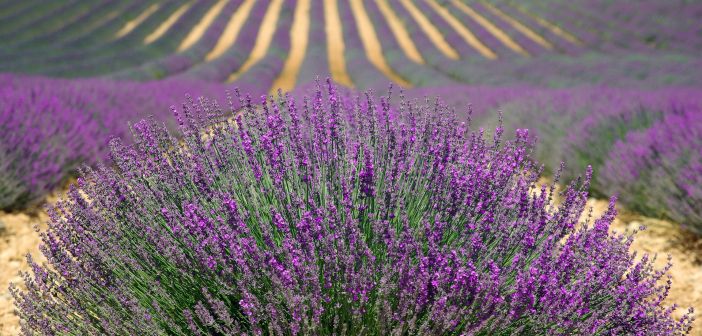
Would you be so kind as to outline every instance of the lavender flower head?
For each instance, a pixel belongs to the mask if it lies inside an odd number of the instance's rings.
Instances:
[[[393,105],[390,94],[378,100],[371,94],[356,97],[340,92],[331,84],[299,102],[288,96],[264,97],[261,105],[253,105],[251,98],[241,97],[242,112],[223,110],[214,102],[201,99],[174,110],[182,133],[182,139],[169,134],[164,126],[150,119],[134,125],[135,143],[127,147],[118,140],[111,142],[114,167],[88,168],[66,197],[50,210],[51,222],[41,246],[49,265],[30,263],[33,271],[23,275],[27,289],[12,288],[25,335],[123,335],[144,334],[163,335],[350,335],[365,334],[432,335],[593,334],[678,335],[690,330],[692,316],[672,319],[673,307],[663,306],[670,284],[665,283],[668,267],[654,269],[652,257],[636,258],[628,252],[633,237],[607,232],[616,214],[614,199],[603,217],[579,222],[586,203],[590,171],[582,181],[572,183],[554,203],[554,186],[536,186],[540,171],[532,162],[528,131],[519,129],[512,140],[503,140],[500,126],[489,140],[482,130],[472,132],[443,104],[401,100]]]

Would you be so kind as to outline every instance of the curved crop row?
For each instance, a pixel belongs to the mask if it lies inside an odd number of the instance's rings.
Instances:
[[[99,126],[89,112],[81,110],[58,98],[47,93],[41,88],[31,88],[15,87],[11,84],[3,84],[0,88],[0,209],[13,209],[34,204],[66,178],[69,171],[74,170],[83,161],[99,154],[106,144],[89,144],[85,147],[82,140],[99,138]]]
[[[313,1],[310,11],[309,17],[310,21],[310,29],[308,45],[304,59],[300,67],[296,81],[297,87],[313,82],[321,75],[330,75],[331,71],[330,63],[331,61],[328,52],[329,47],[329,42],[327,38],[327,21],[326,15],[327,0],[323,5],[317,1]],[[344,63],[343,58],[340,62]],[[343,84],[348,86],[348,83]]]
[[[600,173],[593,176],[592,189],[596,195],[601,196],[620,193],[622,204],[633,210],[654,217],[663,217],[672,219],[696,231],[702,227],[699,210],[700,200],[696,182],[699,167],[698,122],[701,118],[702,96],[698,89],[633,90],[603,88],[599,89],[574,89],[540,92],[536,90],[529,94],[501,106],[505,110],[507,123],[515,127],[527,126],[531,128],[543,145],[536,155],[553,170],[557,170],[562,161],[567,161],[571,166],[562,173],[566,180],[573,179],[587,166],[591,165]]]
[[[127,83],[98,80],[60,80],[2,75],[0,81],[0,210],[22,209],[35,205],[69,177],[76,174],[81,165],[95,165],[107,157],[107,141],[113,136],[125,138],[129,133],[126,122],[140,119],[153,114],[157,120],[167,120],[162,116],[171,114],[168,110],[158,107],[179,102],[190,87],[195,86],[204,94],[215,94],[223,90],[221,85],[190,81],[171,81],[147,83]]]
[[[260,54],[260,58],[255,59],[247,69],[236,80],[237,83],[248,83],[254,87],[257,92],[267,92],[271,90],[275,79],[281,72],[291,47],[291,36],[290,31],[293,23],[295,8],[299,0],[295,1],[283,1],[278,19],[274,23],[274,32],[271,38],[269,47],[265,49],[263,54]],[[238,72],[242,69],[237,69]]]
[[[668,113],[648,129],[632,131],[613,145],[603,166],[601,179],[605,192],[617,192],[628,207],[647,215],[669,218],[702,235],[702,164],[702,110],[697,106]]]
[[[382,40],[384,57],[395,71],[409,82],[417,86],[431,86],[455,84],[452,80],[442,73],[437,71],[430,67],[425,66],[422,58],[420,62],[410,59],[411,54],[409,55],[403,50],[398,40],[391,31],[389,23],[385,17],[381,15],[377,1],[373,2],[369,2],[366,8],[373,24],[379,36],[389,37]],[[421,51],[417,50],[417,54],[421,57]]]

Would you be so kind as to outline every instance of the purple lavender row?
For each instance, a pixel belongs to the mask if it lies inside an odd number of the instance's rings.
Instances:
[[[465,13],[449,2],[442,6],[449,10],[452,16],[456,18],[474,34],[478,40],[495,53],[499,59],[512,59],[518,57],[522,57],[514,51],[506,46],[484,27]]]
[[[89,11],[90,15],[78,18],[79,25],[74,29],[67,29],[67,31],[52,32],[51,41],[47,44],[56,46],[59,49],[78,49],[88,43],[101,44],[105,41],[111,39],[114,35],[127,21],[129,17],[146,9],[149,3],[145,1],[121,1],[113,8],[108,7],[109,11]],[[29,48],[34,48],[45,45],[41,40],[37,42],[34,38],[27,43]]]
[[[132,1],[114,1],[108,0],[100,6],[94,7],[87,11],[83,12],[78,17],[72,17],[70,21],[66,24],[62,25],[60,29],[45,33],[33,38],[29,41],[18,46],[20,50],[24,48],[32,48],[35,46],[58,45],[80,34],[94,29],[105,21],[105,17],[113,13],[121,13],[124,9]]]
[[[623,201],[632,209],[648,215],[672,219],[698,234],[702,234],[702,122],[702,109],[698,106],[693,108],[683,108],[670,112],[648,129],[628,133],[626,137],[616,142],[608,156],[603,167],[601,179],[605,192],[619,192]]]
[[[43,7],[39,12],[35,9],[34,13],[23,13],[22,16],[15,16],[12,18],[28,18],[32,17],[33,19],[23,24],[16,24],[11,21],[11,17],[2,22],[7,24],[7,28],[12,28],[6,32],[0,33],[0,37],[5,42],[2,42],[4,47],[3,54],[9,49],[11,50],[17,48],[17,44],[20,44],[30,38],[35,37],[35,33],[36,29],[46,25],[46,22],[57,16],[62,16],[66,18],[70,21],[73,11],[77,11],[78,6],[76,6],[80,0],[75,0],[62,3],[58,2],[53,5],[60,5],[54,9],[51,5]],[[43,15],[35,17],[33,16],[43,13]],[[40,29],[39,33],[44,33]]]
[[[138,2],[130,2],[118,3],[119,8],[108,13],[92,12],[89,18],[78,17],[77,21],[81,22],[80,29],[72,33],[61,33],[62,39],[52,38],[51,43],[29,41],[17,53],[16,60],[4,63],[8,69],[36,68],[45,73],[56,64],[52,59],[61,58],[62,51],[71,51],[76,58],[85,60],[87,55],[84,51],[86,47],[107,48],[105,41],[112,40],[116,31],[126,23],[129,18],[129,13],[139,13],[151,4],[147,2]],[[47,52],[47,49],[58,52]],[[123,49],[125,46],[120,45]]]
[[[538,58],[489,61],[480,56],[474,57],[463,55],[461,60],[452,60],[442,55],[433,44],[419,28],[408,12],[399,3],[392,7],[397,15],[403,19],[407,28],[412,34],[415,43],[429,65],[458,82],[480,85],[506,85],[510,87],[532,85],[559,87],[579,85],[583,83],[612,86],[647,87],[654,88],[666,85],[691,86],[702,84],[702,74],[697,70],[702,63],[695,59],[681,59],[677,57],[662,55],[655,57],[613,55],[609,56],[604,54],[585,58],[572,58],[567,55],[551,54],[542,55]],[[583,49],[566,42],[570,47],[565,54],[581,53]],[[430,17],[438,28],[445,24],[441,18],[435,15]],[[462,39],[458,38],[452,45],[456,50],[460,46],[468,47]],[[529,23],[528,17],[522,15],[519,20],[523,23]],[[513,15],[521,13],[513,9],[507,13]],[[501,10],[510,10],[510,6],[501,6]],[[444,32],[451,32],[451,27],[445,27]],[[553,41],[564,40],[559,37],[549,40]],[[423,9],[432,14],[432,10],[428,7]],[[559,48],[568,48],[561,44]]]
[[[174,25],[170,28],[166,34],[148,46],[144,45],[124,50],[121,49],[117,52],[100,53],[99,55],[79,64],[69,64],[53,71],[64,73],[77,73],[93,75],[108,75],[113,78],[123,80],[143,80],[160,79],[164,77],[167,70],[165,66],[159,66],[159,60],[167,59],[171,56],[176,57],[176,50],[192,28],[211,6],[215,1],[196,1]],[[176,6],[170,8],[174,11],[181,6]],[[175,58],[172,62],[177,63],[179,58]],[[173,64],[174,68],[179,64]],[[145,71],[147,69],[153,71]]]
[[[68,177],[69,171],[86,158],[93,157],[101,151],[100,145],[83,146],[83,138],[96,138],[99,131],[99,124],[88,114],[45,92],[43,88],[14,87],[13,79],[3,76],[0,91],[0,209],[9,210],[34,205],[48,192],[55,188]]]
[[[479,54],[478,51],[469,46],[464,39],[460,37],[450,25],[428,5],[423,1],[416,1],[415,4],[431,22],[443,35],[446,41],[450,45],[456,50],[462,59],[476,60],[481,59],[485,59],[485,57]],[[395,7],[401,7],[399,4]]]
[[[347,71],[355,87],[359,89],[372,89],[377,91],[381,91],[387,88],[388,79],[373,65],[368,61],[363,44],[360,38],[354,16],[347,1],[338,1],[338,5],[339,15],[343,24],[343,36],[345,47],[344,54]]]
[[[443,73],[454,81],[464,83],[470,83],[466,79],[455,75],[455,70],[459,66],[457,61],[451,59],[442,54],[438,49],[422,30],[404,7],[398,3],[393,3],[393,9],[398,16],[405,24],[406,28],[412,37],[415,44],[420,51],[427,64],[437,70]],[[442,96],[446,98],[452,96],[444,93]]]
[[[562,161],[568,159],[569,165],[562,176],[567,180],[576,178],[584,167],[591,165],[602,174],[596,174],[591,185],[594,193],[601,197],[612,194],[620,194],[622,202],[628,208],[650,216],[672,219],[699,232],[702,225],[694,206],[700,199],[694,186],[697,178],[693,176],[699,159],[696,132],[700,131],[695,120],[702,118],[702,95],[699,89],[670,89],[644,90],[601,88],[583,89],[545,90],[534,90],[529,94],[501,106],[509,128],[530,126],[533,135],[538,137],[542,145],[536,155],[552,169],[556,169]],[[673,126],[678,126],[680,130],[674,131]],[[688,178],[691,183],[682,183]],[[690,123],[683,126],[683,121]]]
[[[327,51],[328,46],[325,28],[326,26],[326,19],[324,13],[324,4],[316,4],[311,7],[310,14],[310,29],[308,45],[303,63],[300,68],[296,87],[312,83],[320,77],[323,78],[329,74],[329,63]]]
[[[94,165],[107,157],[107,142],[110,136],[126,137],[129,133],[126,122],[135,121],[154,114],[159,121],[171,112],[161,107],[179,102],[187,92],[219,96],[219,101],[226,101],[221,94],[224,89],[221,85],[194,81],[167,81],[144,83],[115,82],[94,79],[76,80],[64,80],[8,75],[0,75],[0,155],[2,159],[0,165],[0,209],[11,210],[27,208],[41,202],[46,194],[54,190],[83,164]],[[250,89],[243,85],[244,90]]]
[[[138,15],[147,10],[153,3],[136,1],[123,8],[119,15],[113,16],[112,12],[107,14],[109,20],[103,19],[100,25],[93,29],[89,29],[80,33],[79,35],[64,40],[61,45],[63,49],[81,49],[95,45],[101,45],[108,41],[112,40],[117,32]]]
[[[494,14],[485,7],[482,2],[474,1],[476,2],[471,2],[471,8],[477,12],[502,31],[526,51],[532,57],[537,57],[547,53],[554,52],[539,44],[526,36],[513,27],[507,22]]]
[[[330,335],[605,334],[678,335],[690,332],[692,308],[678,320],[671,317],[675,308],[664,304],[672,282],[664,282],[671,262],[658,269],[652,257],[628,254],[634,237],[607,232],[616,215],[614,199],[603,216],[578,223],[587,205],[587,189],[592,171],[588,169],[582,184],[572,184],[562,193],[563,203],[554,204],[555,185],[538,185],[539,171],[529,155],[532,149],[527,130],[520,130],[507,140],[500,124],[489,137],[461,122],[442,103],[391,102],[389,97],[340,95],[332,85],[301,102],[286,97],[279,100],[241,98],[246,111],[234,121],[222,122],[224,109],[203,99],[173,109],[184,137],[180,141],[155,122],[147,120],[134,124],[134,145],[126,146],[116,139],[110,144],[114,166],[88,170],[50,212],[49,229],[42,233],[42,247],[49,264],[42,266],[28,258],[32,271],[23,275],[25,288],[11,287],[24,335],[81,334],[265,335]]]
[[[449,61],[433,63],[436,68],[463,83],[481,85],[495,85],[518,86],[535,85],[555,88],[581,86],[585,83],[589,85],[612,87],[657,88],[668,86],[692,87],[702,85],[702,72],[698,70],[702,63],[699,59],[688,57],[677,57],[673,55],[659,55],[659,57],[650,57],[643,55],[592,55],[582,58],[574,58],[567,56],[554,54],[526,60],[517,59],[508,61],[471,60]]]
[[[270,46],[267,51],[266,56],[260,60],[253,66],[239,77],[234,83],[245,83],[250,85],[255,89],[250,94],[264,94],[268,92],[272,89],[278,89],[272,87],[275,80],[282,71],[291,46],[290,32],[292,27],[294,12],[298,1],[285,1],[281,10],[280,16],[276,24],[276,30]]]
[[[566,8],[564,8],[562,3],[551,4],[547,6],[544,4],[533,2],[517,2],[510,0],[503,1],[507,6],[514,7],[520,7],[524,8],[533,15],[541,17],[567,31],[583,41],[585,45],[591,48],[600,46],[601,41],[601,37],[597,31],[593,31],[590,27],[581,23],[581,18]],[[558,11],[552,10],[551,5],[558,8]]]
[[[623,30],[626,31],[626,41],[634,39],[637,44],[664,50],[683,51],[698,50],[701,41],[696,35],[694,27],[702,11],[702,7],[696,2],[674,2],[640,1],[635,4],[623,2],[595,1],[588,2],[586,6],[581,5],[582,11],[590,8],[597,9],[595,13],[590,9],[589,16],[603,21],[615,23],[620,29],[610,29],[614,35]]]
[[[577,6],[571,2],[569,8],[583,19],[583,24],[594,27],[603,31],[603,37],[608,43],[629,51],[646,52],[651,51],[651,46],[646,44],[636,31],[629,30],[621,24],[619,20],[613,20],[606,17],[598,10],[593,11],[591,7]]]

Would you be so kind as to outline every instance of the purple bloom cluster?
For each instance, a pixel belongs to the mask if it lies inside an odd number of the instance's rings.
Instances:
[[[591,170],[582,183],[572,183],[554,203],[554,186],[536,186],[540,175],[530,159],[531,144],[527,130],[517,130],[514,140],[503,140],[501,125],[488,139],[482,129],[473,133],[441,103],[422,104],[404,99],[392,105],[389,97],[341,95],[332,84],[299,102],[286,95],[257,101],[239,97],[245,109],[234,116],[206,98],[173,109],[183,137],[176,139],[160,123],[150,119],[134,124],[134,144],[110,143],[114,167],[88,168],[66,197],[50,210],[51,221],[41,247],[49,262],[43,267],[29,260],[33,272],[24,275],[26,289],[12,288],[25,334],[117,334],[223,335],[228,334],[407,334],[416,335],[503,334],[605,334],[678,335],[690,330],[691,316],[674,321],[670,313],[676,308],[663,306],[671,282],[665,283],[668,266],[655,270],[651,257],[636,258],[627,252],[633,237],[607,233],[616,213],[614,202],[602,217],[581,222]]]

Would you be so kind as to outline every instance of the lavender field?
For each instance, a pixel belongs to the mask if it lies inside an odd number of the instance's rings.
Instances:
[[[702,57],[702,2],[682,0],[276,0],[22,1],[0,0],[0,335],[702,335],[696,311],[702,308]]]

